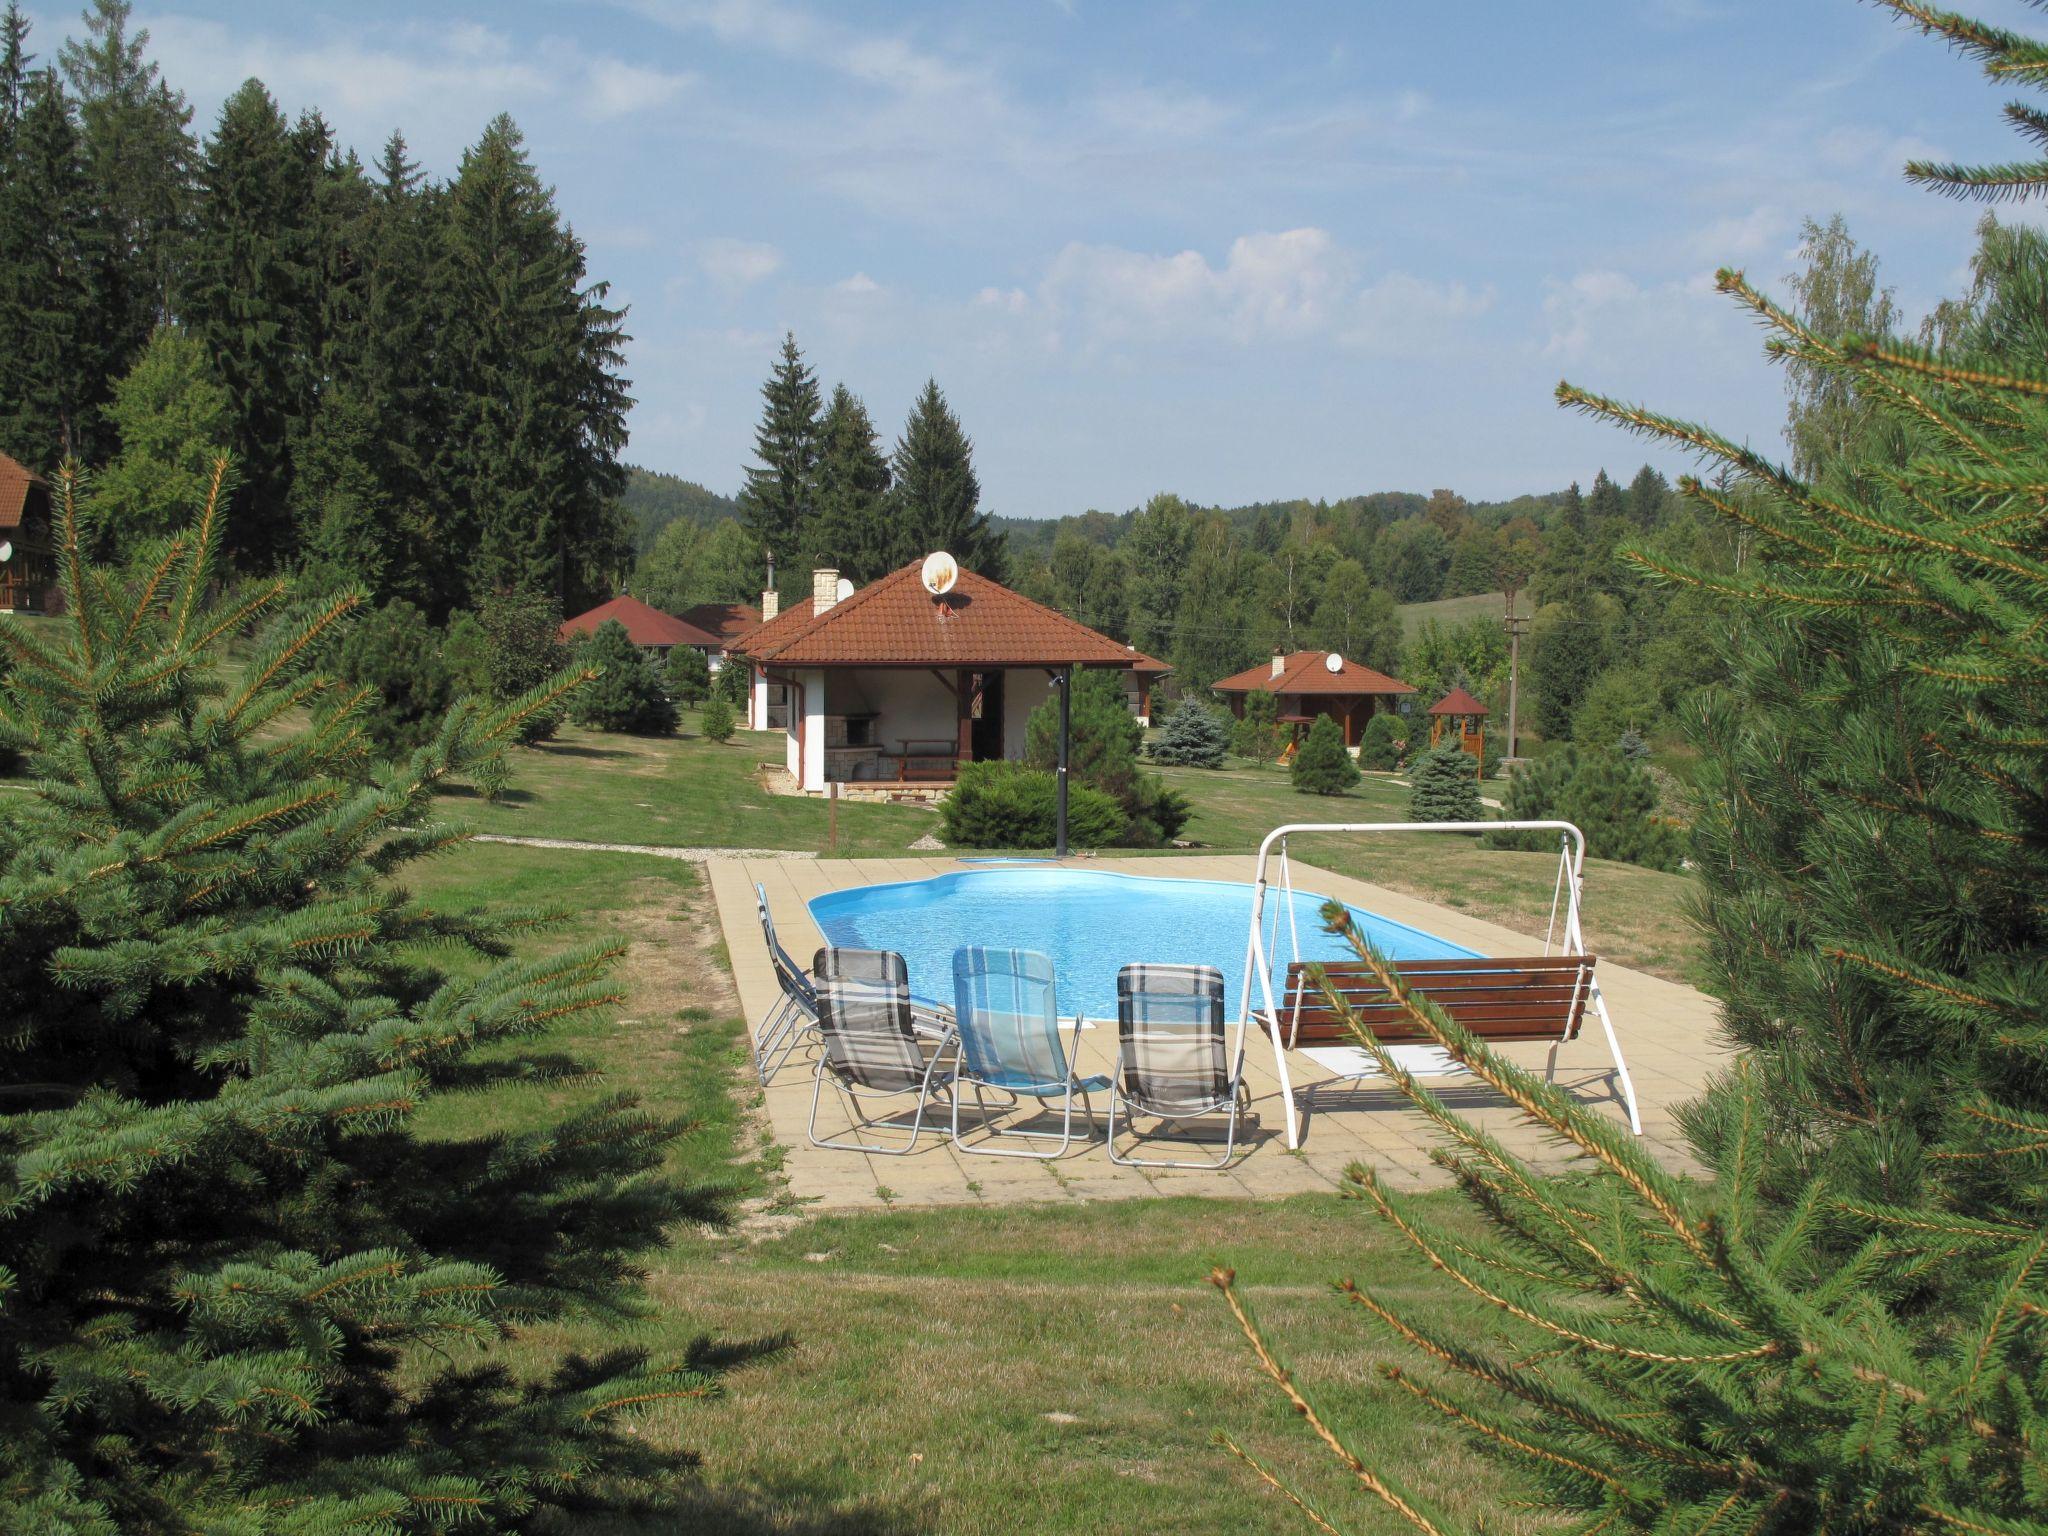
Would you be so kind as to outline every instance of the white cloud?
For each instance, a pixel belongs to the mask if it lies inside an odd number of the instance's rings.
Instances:
[[[771,276],[783,266],[783,254],[773,244],[718,237],[699,241],[697,248],[697,259],[704,274],[721,287],[735,291],[748,287]]]
[[[692,76],[627,63],[620,60],[605,58],[592,61],[587,70],[588,84],[586,108],[593,117],[604,121],[643,114],[672,100],[692,83]]]
[[[496,112],[554,93],[554,76],[537,64],[516,56],[506,39],[473,23],[435,27],[419,22],[397,30],[392,47],[367,47],[349,38],[332,37],[310,42],[273,37],[198,18],[173,15],[149,18],[153,52],[167,78],[198,100],[222,100],[252,76],[263,80],[289,112],[317,105],[335,123],[373,141],[402,122],[410,136],[431,136],[441,126],[461,122],[468,141]]]
[[[1416,335],[1416,322],[1442,324],[1485,310],[1493,296],[1393,272],[1363,282],[1360,261],[1323,229],[1306,227],[1287,231],[1249,234],[1233,240],[1220,266],[1193,249],[1166,256],[1071,242],[1053,258],[1035,300],[1049,319],[1089,343],[1218,341],[1243,346],[1325,339],[1345,346],[1371,348]],[[976,303],[1019,312],[1023,294],[984,288]]]
[[[853,296],[872,295],[881,292],[881,285],[863,271],[854,274],[833,284],[832,289],[837,294]]]
[[[1590,361],[1614,367],[1626,360],[1673,353],[1689,354],[1696,364],[1702,351],[1724,351],[1741,331],[1727,326],[1732,314],[1714,292],[1713,278],[1706,275],[1645,285],[1618,271],[1598,269],[1581,272],[1567,282],[1552,285],[1542,304],[1545,328],[1544,355],[1575,365]]]

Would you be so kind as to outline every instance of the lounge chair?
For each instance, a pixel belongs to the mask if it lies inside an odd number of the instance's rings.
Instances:
[[[812,1145],[839,1150],[855,1150],[881,1155],[903,1155],[915,1150],[932,1092],[951,1085],[953,1074],[942,1066],[948,1054],[945,1042],[924,1046],[914,1025],[905,961],[895,952],[828,948],[818,950],[812,969],[818,1000],[817,1023],[821,1046],[814,1068],[814,1091],[807,1133]],[[868,1118],[860,1102],[861,1096],[917,1096],[907,1146],[880,1145],[860,1140],[862,1133],[882,1128],[906,1129],[901,1123]],[[853,1124],[851,1141],[821,1138],[816,1127],[822,1087],[829,1080],[846,1101]]]
[[[764,1087],[799,1046],[817,1041],[818,1005],[816,985],[781,946],[768,905],[764,885],[756,883],[757,913],[781,996],[765,1021],[756,1045],[757,1076]],[[953,1028],[950,1011],[912,1000],[913,1026],[922,1037],[935,1041],[945,1038]]]
[[[1119,1044],[1108,1113],[1108,1147],[1111,1160],[1124,1165],[1214,1170],[1228,1166],[1233,1158],[1243,1096],[1243,1048],[1230,1056],[1224,1013],[1224,981],[1219,969],[1200,965],[1130,964],[1118,974]],[[1192,1161],[1119,1155],[1116,1145],[1118,1104],[1122,1103],[1130,1120],[1140,1113],[1173,1122],[1227,1113],[1225,1142],[1221,1159]]]
[[[1110,1088],[1108,1077],[1080,1077],[1061,1041],[1052,961],[1038,952],[972,946],[954,952],[955,1009],[958,1067],[952,1098],[952,1138],[959,1150],[978,1154],[1049,1159],[1063,1155],[1073,1140],[1072,1113],[1076,1095],[1080,1095],[1090,1136],[1095,1128],[1090,1094]],[[1061,1101],[1061,1131],[997,1130],[984,1091],[993,1089],[1016,1100],[1034,1099],[1049,1110],[1051,1099]],[[1048,1151],[965,1143],[960,1132],[961,1088],[972,1087],[989,1141],[1007,1137],[1057,1141],[1058,1146]],[[1074,1019],[1074,1054],[1077,1058],[1082,1018]]]

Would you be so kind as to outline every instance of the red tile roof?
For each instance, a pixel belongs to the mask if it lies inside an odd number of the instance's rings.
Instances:
[[[759,608],[737,603],[704,603],[688,608],[678,618],[728,644],[762,622]]]
[[[722,649],[722,643],[718,638],[683,620],[662,612],[635,598],[623,595],[563,622],[559,632],[564,641],[576,635],[592,635],[605,621],[618,620],[636,645],[652,647],[683,645],[709,650]]]
[[[0,455],[0,529],[20,528],[32,491],[39,488],[47,492],[47,481],[4,453]]]
[[[735,649],[770,666],[1093,666],[1129,669],[1142,654],[986,578],[963,570],[951,594],[935,599],[922,585],[918,560],[876,581],[817,616],[803,601],[741,638]]]
[[[1431,715],[1462,716],[1486,716],[1489,712],[1486,707],[1461,686],[1453,689],[1448,695],[1425,712]]]
[[[1366,696],[1411,694],[1416,691],[1412,686],[1369,667],[1342,658],[1342,670],[1333,673],[1327,669],[1327,651],[1298,651],[1283,658],[1283,671],[1275,678],[1270,662],[1247,669],[1212,685],[1217,692],[1244,693],[1263,691],[1274,694]]]

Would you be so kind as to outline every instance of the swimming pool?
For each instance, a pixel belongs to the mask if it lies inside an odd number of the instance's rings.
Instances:
[[[952,1005],[952,960],[955,949],[969,944],[1037,950],[1053,957],[1061,1012],[1111,1020],[1116,1016],[1116,973],[1126,962],[1203,963],[1217,966],[1225,976],[1228,1016],[1234,1020],[1239,1003],[1252,896],[1250,885],[1054,868],[1013,868],[976,869],[919,881],[841,890],[812,899],[809,912],[833,946],[894,950],[905,956],[913,993],[928,1001]],[[1360,930],[1390,957],[1402,959],[1464,958],[1473,952],[1415,929],[1353,908]],[[1318,912],[1327,897],[1298,889],[1292,899],[1303,959],[1352,959],[1349,945],[1324,931]],[[1267,892],[1266,923],[1277,998],[1292,951],[1287,929],[1286,893],[1276,886]]]

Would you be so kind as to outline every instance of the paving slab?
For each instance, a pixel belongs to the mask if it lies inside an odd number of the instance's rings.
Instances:
[[[1286,1148],[1281,1092],[1270,1042],[1255,1030],[1247,1043],[1245,1076],[1253,1115],[1240,1132],[1240,1154],[1222,1174],[1137,1169],[1110,1163],[1100,1140],[1080,1141],[1054,1163],[960,1154],[946,1140],[944,1103],[936,1103],[916,1152],[896,1158],[816,1148],[807,1138],[814,1055],[794,1053],[762,1096],[772,1141],[789,1149],[784,1168],[793,1196],[823,1208],[1122,1199],[1185,1193],[1271,1198],[1339,1186],[1352,1162],[1368,1162],[1400,1190],[1440,1187],[1450,1178],[1430,1157],[1437,1144],[1427,1123],[1393,1089],[1368,1082],[1320,1087],[1307,1095],[1300,1150]],[[976,866],[942,855],[877,859],[709,858],[706,866],[746,1018],[756,1040],[779,999],[756,917],[755,886],[761,884],[783,945],[801,965],[824,943],[806,903],[825,892],[924,878]],[[1602,962],[1597,973],[1635,1085],[1647,1150],[1676,1172],[1695,1172],[1674,1114],[1729,1057],[1713,1000],[1681,984]],[[1531,940],[1495,924],[1296,860],[1293,883],[1490,955],[1526,954]],[[1541,1171],[1562,1171],[1575,1159],[1490,1091],[1467,1077],[1431,1080],[1439,1095]],[[1555,1082],[1576,1100],[1626,1123],[1613,1063],[1596,1020],[1559,1051]],[[1075,860],[1130,876],[1251,883],[1257,861],[1249,854]],[[1079,1053],[1082,1072],[1108,1072],[1116,1049],[1114,1029],[1084,1030]],[[1212,1144],[1165,1137],[1150,1142],[1147,1155],[1208,1156]],[[1329,1075],[1296,1053],[1287,1059],[1296,1090],[1330,1080]],[[841,1134],[850,1123],[829,1087],[819,1121],[826,1135]],[[1548,1048],[1537,1044],[1505,1046],[1503,1054],[1541,1072]],[[1233,971],[1241,955],[1222,960]]]

